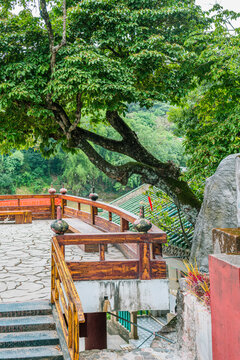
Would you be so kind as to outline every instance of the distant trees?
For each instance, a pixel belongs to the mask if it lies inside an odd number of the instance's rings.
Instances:
[[[0,181],[0,194],[10,194],[15,192],[17,188],[24,188],[37,193],[42,191],[45,186],[51,183],[49,162],[41,156],[40,152],[36,152],[32,149],[25,151],[13,151],[11,155],[2,155],[0,159],[0,170],[1,174]]]

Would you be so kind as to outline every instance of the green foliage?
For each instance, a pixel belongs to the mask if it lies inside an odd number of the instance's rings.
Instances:
[[[13,181],[10,174],[2,174],[0,178],[0,193],[3,194],[10,194],[14,193],[15,189]]]
[[[167,194],[151,186],[146,192],[147,195],[151,197],[153,208],[153,212],[148,212],[148,218],[157,226],[168,234],[168,240],[174,238],[178,237],[180,241],[185,244],[181,247],[187,248],[191,247],[190,237],[194,229],[192,224],[189,223],[181,210],[181,207],[175,205]]]
[[[131,104],[128,109],[126,121],[137,134],[141,142],[147,150],[163,162],[172,161],[179,166],[186,166],[186,160],[183,154],[182,140],[174,134],[176,126],[171,123],[167,120],[167,113],[170,107],[168,104],[160,103],[155,103],[153,107],[148,110],[145,108],[141,109],[139,106]]]
[[[0,136],[1,151],[7,151],[12,148],[19,148],[41,142],[41,150],[53,151],[55,145],[48,146],[50,136],[58,131],[57,142],[66,144],[66,138],[46,103],[47,95],[51,94],[52,100],[62,105],[71,121],[75,120],[76,106],[76,95],[81,93],[82,118],[86,117],[95,123],[103,121],[106,109],[124,113],[130,103],[137,103],[148,108],[156,101],[174,100],[182,95],[191,84],[187,79],[189,72],[186,61],[189,54],[184,44],[198,24],[205,24],[206,20],[198,7],[190,0],[184,0],[161,2],[157,0],[103,0],[97,1],[93,0],[73,1],[67,1],[68,10],[67,27],[67,45],[61,48],[57,55],[57,63],[51,76],[48,36],[41,19],[34,17],[28,7],[29,2],[21,1],[26,9],[17,15],[5,12],[0,22],[0,113],[2,129]],[[51,1],[50,17],[52,22],[56,43],[61,40],[61,1]],[[8,7],[13,6],[17,1],[1,2]]]
[[[24,186],[29,188],[31,192],[37,193],[42,192],[43,188],[48,187],[51,182],[51,179],[49,170],[48,161],[42,157],[40,153],[36,152],[32,149],[27,150],[29,151],[15,151],[10,155],[1,156],[0,165],[1,176],[0,189],[1,194],[7,193],[11,194],[15,192],[17,188]]]
[[[87,129],[110,139],[119,139],[121,135],[107,124],[106,112],[117,111],[135,131],[143,144],[158,160],[165,162],[171,160],[180,165],[185,166],[181,142],[171,133],[166,131],[166,127],[173,129],[167,122],[157,121],[162,115],[156,115],[154,106],[158,102],[175,103],[186,96],[190,89],[200,86],[200,98],[193,104],[185,98],[183,107],[186,115],[175,109],[175,121],[184,132],[188,157],[189,177],[197,182],[211,172],[220,157],[236,148],[239,136],[234,129],[237,125],[239,100],[239,30],[230,35],[225,23],[236,14],[222,11],[219,7],[215,7],[215,13],[204,14],[193,0],[97,0],[67,0],[67,12],[66,45],[59,47],[54,64],[49,49],[49,35],[41,18],[34,17],[29,7],[29,2],[22,0],[25,9],[16,16],[7,11],[17,2],[8,0],[5,4],[0,23],[0,117],[1,123],[0,148],[3,152],[37,145],[48,157],[60,148],[74,152],[76,147],[82,147],[87,154],[92,145],[102,158],[115,165],[122,165],[129,159],[106,150],[102,147],[92,144],[86,134]],[[90,166],[83,155],[72,154],[69,158],[69,165],[64,168],[64,175],[76,192],[82,179],[86,185],[88,173],[99,177],[97,170]],[[62,1],[52,0],[49,12],[53,30],[54,46],[60,44],[62,39]],[[178,172],[171,172],[167,184],[179,199],[179,187],[174,186]],[[39,168],[29,176],[23,172],[27,183],[44,175]],[[76,121],[77,114],[82,133],[69,130]],[[136,116],[130,109],[133,103],[141,108]],[[187,187],[186,194],[180,198],[192,204],[189,198],[190,191]],[[223,136],[230,136],[231,144],[222,142]],[[124,175],[114,175],[120,181],[125,182]],[[136,176],[129,181],[136,184],[140,179]],[[151,115],[146,115],[146,109],[151,109]],[[58,168],[55,173],[61,170],[61,161]],[[78,162],[84,164],[85,168],[79,166]],[[127,155],[131,158],[129,147]],[[96,160],[92,154],[91,161]],[[144,166],[148,166],[146,159]]]
[[[200,46],[203,42],[209,45],[203,49],[195,64],[197,89],[191,92],[188,96],[183,99],[180,107],[171,109],[169,113],[169,120],[177,124],[177,134],[185,137],[185,152],[188,158],[187,164],[188,170],[184,176],[184,178],[191,182],[193,188],[199,190],[199,196],[203,196],[203,191],[205,179],[213,174],[222,159],[231,154],[239,152],[240,140],[239,122],[240,106],[240,89],[239,85],[240,73],[239,63],[240,29],[234,29],[230,23],[240,15],[228,11],[222,11],[221,7],[215,6],[213,19],[214,23],[214,27],[211,31],[193,36],[188,43],[193,49]]]
[[[219,108],[219,102],[223,101],[222,106],[226,103],[220,96],[208,103],[206,101],[207,94],[202,95],[202,89],[200,89],[187,98],[182,108],[174,108],[169,111],[169,119],[178,125],[178,133],[184,134],[185,142],[184,140],[185,153],[187,157],[187,171],[184,175],[184,179],[190,182],[191,186],[201,199],[203,196],[204,184],[206,178],[214,174],[219,163],[228,155],[239,152],[240,140],[239,123],[240,105],[236,102],[232,104],[232,108],[224,107],[221,112]]]

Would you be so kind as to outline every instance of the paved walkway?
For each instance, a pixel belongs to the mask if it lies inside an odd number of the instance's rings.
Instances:
[[[50,228],[51,220],[34,221],[32,224],[0,224],[0,302],[11,302],[22,301],[20,302],[35,300],[50,299],[50,278],[51,256],[51,248],[50,244],[53,233]],[[68,246],[66,249],[66,259],[69,261],[91,261],[100,259],[98,253],[85,253],[77,246]],[[110,259],[114,260],[124,258],[121,252],[113,246],[109,246],[108,252],[106,254],[106,260]]]

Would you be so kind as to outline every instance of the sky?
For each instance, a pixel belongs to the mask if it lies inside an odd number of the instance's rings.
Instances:
[[[210,8],[216,3],[220,4],[224,9],[233,10],[237,12],[240,12],[240,0],[196,0],[196,4],[201,6],[204,10],[208,10]],[[17,6],[15,10],[16,14],[18,12],[20,8],[18,7]]]
[[[204,10],[208,10],[211,6],[217,3],[221,5],[224,9],[233,10],[237,12],[240,12],[240,1],[238,0],[196,0],[196,4],[200,5]]]

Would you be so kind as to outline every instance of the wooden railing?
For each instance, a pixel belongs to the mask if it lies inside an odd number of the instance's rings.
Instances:
[[[137,218],[137,216],[125,210],[110,204],[105,203],[75,196],[57,194],[51,195],[47,194],[39,195],[0,195],[0,211],[29,210],[32,212],[32,219],[56,219],[56,206],[61,205],[64,218],[65,217],[69,217],[78,218],[89,224],[96,227],[102,231],[107,232],[124,232],[129,230],[130,226]],[[136,245],[132,244],[122,244],[121,249],[127,257],[134,257],[137,250]],[[159,245],[154,245],[156,254],[161,255],[162,253],[162,247],[160,243]],[[164,234],[160,229],[153,225],[149,233],[155,232]],[[105,216],[101,216],[100,209],[104,211]],[[75,229],[70,227],[70,230],[75,231]],[[71,204],[75,203],[75,207]]]
[[[93,280],[140,279],[145,280],[166,278],[166,263],[161,257],[161,245],[166,242],[166,234],[155,226],[146,234],[142,233],[136,233],[129,231],[129,225],[137,219],[135,215],[110,204],[74,196],[57,194],[53,195],[0,195],[0,211],[25,209],[32,211],[33,219],[54,219],[56,215],[56,206],[61,205],[64,217],[73,217],[78,218],[101,230],[103,233],[91,234],[69,234],[52,238],[51,296],[51,302],[55,304],[72,360],[79,360],[79,324],[85,321],[80,299],[73,281],[86,280]],[[96,245],[99,250],[99,261],[89,262],[65,262],[65,247],[69,245],[88,245],[86,244]],[[105,261],[105,249],[108,244],[115,244],[123,252],[127,254],[128,259],[119,261]],[[107,218],[99,216],[99,208],[108,213]],[[76,208],[70,206],[69,202],[77,203]],[[118,223],[112,221],[118,216]],[[88,205],[89,212],[85,210]]]
[[[56,215],[56,206],[61,204],[61,200],[59,199],[57,195],[41,194],[37,195],[0,195],[0,211],[10,211],[29,210],[32,212],[32,216],[33,220],[40,219],[54,219]]]
[[[79,323],[83,323],[85,321],[82,307],[80,299],[73,282],[72,277],[64,259],[63,246],[60,247],[56,237],[53,237],[52,241],[51,268],[51,303],[55,304],[66,342],[67,343],[71,359],[74,360],[79,360]]]
[[[52,219],[56,218],[56,206],[61,205],[64,217],[74,217],[79,218],[88,223],[100,227],[103,231],[121,232],[129,230],[129,223],[132,223],[139,217],[127,211],[113,205],[98,201],[92,201],[92,200],[75,196],[57,194],[51,195],[47,194],[29,195],[12,195],[0,195],[0,211],[17,210],[32,210],[33,219]],[[100,216],[97,209],[105,210],[108,214],[108,219]],[[120,217],[120,225],[113,222],[113,215]],[[159,229],[154,224],[150,232],[163,232]],[[69,206],[68,202],[76,203],[76,208]],[[85,211],[82,209],[82,205],[89,207],[89,211]]]
[[[106,231],[121,231],[121,232],[129,230],[129,223],[132,223],[139,217],[125,210],[110,204],[98,201],[93,201],[89,199],[68,195],[58,195],[57,197],[61,199],[62,203],[61,203],[64,216],[77,217],[90,224],[98,226]],[[101,217],[98,212],[98,208],[104,210],[108,213],[108,219]],[[120,217],[120,225],[113,222],[113,214]],[[153,226],[150,232],[159,232],[163,233],[160,229],[153,225]],[[68,202],[73,202],[77,204],[77,209],[72,207],[68,206]],[[83,210],[81,205],[89,206],[90,210],[89,212]]]
[[[148,233],[118,232],[116,233],[76,234],[59,235],[52,238],[52,250],[51,301],[55,304],[72,360],[79,360],[79,323],[84,322],[84,315],[79,296],[74,285],[74,281],[101,280],[134,279],[148,280],[155,279],[166,279],[166,262],[158,256],[156,260],[153,245],[166,242],[166,237],[164,233]],[[73,245],[83,245],[92,244],[98,245],[99,249],[99,261],[83,262],[65,262],[65,255],[66,246]],[[111,261],[105,261],[105,246],[110,244],[133,244],[137,246],[138,252],[138,259]]]
[[[130,224],[134,222],[139,217],[125,210],[110,204],[105,203],[98,201],[93,201],[89,199],[74,196],[64,195],[59,195],[58,198],[60,198],[64,216],[78,218],[85,222],[94,226],[104,232],[125,232],[129,230]],[[132,258],[136,257],[138,249],[135,243],[129,243],[125,242],[120,245],[116,244],[120,249],[127,257]],[[153,225],[151,229],[147,234],[155,233],[159,234],[165,241],[153,244],[154,252],[157,255],[162,256],[162,242],[166,242],[166,233],[165,233],[154,225]],[[107,218],[100,216],[99,209],[101,209],[108,213]],[[77,209],[69,206],[68,203],[77,203]],[[89,207],[89,212],[83,210],[83,206],[84,208]],[[118,223],[112,221],[118,217]]]
[[[134,279],[140,279],[145,280],[166,278],[166,263],[163,259],[159,257],[156,260],[152,244],[161,243],[166,241],[165,235],[161,234],[151,233],[147,234],[141,233],[127,232],[123,233],[71,234],[57,236],[56,239],[64,254],[65,246],[72,245],[95,244],[99,245],[99,261],[89,262],[66,262],[66,265],[74,281],[89,280],[101,280]],[[114,261],[105,261],[105,244],[137,244],[138,254],[137,259],[133,259]]]
[[[106,226],[108,231],[113,231],[115,225],[112,221],[113,214],[114,214],[120,217],[120,231],[128,230],[129,226],[129,223],[133,223],[138,217],[132,213],[110,204],[98,201],[93,201],[89,199],[75,196],[57,194],[51,195],[47,194],[27,195],[0,195],[0,210],[20,210],[21,208],[31,210],[33,211],[33,215],[40,215],[39,218],[49,216],[49,218],[55,218],[56,212],[56,206],[61,205],[63,210],[63,214],[67,216],[73,216],[80,217],[93,225]],[[108,212],[108,220],[98,215],[98,208]],[[77,209],[68,206],[68,202],[73,202],[77,204]],[[89,207],[89,212],[81,209],[81,205],[85,205]],[[162,231],[155,226],[154,225],[150,232],[156,231],[160,232]]]

